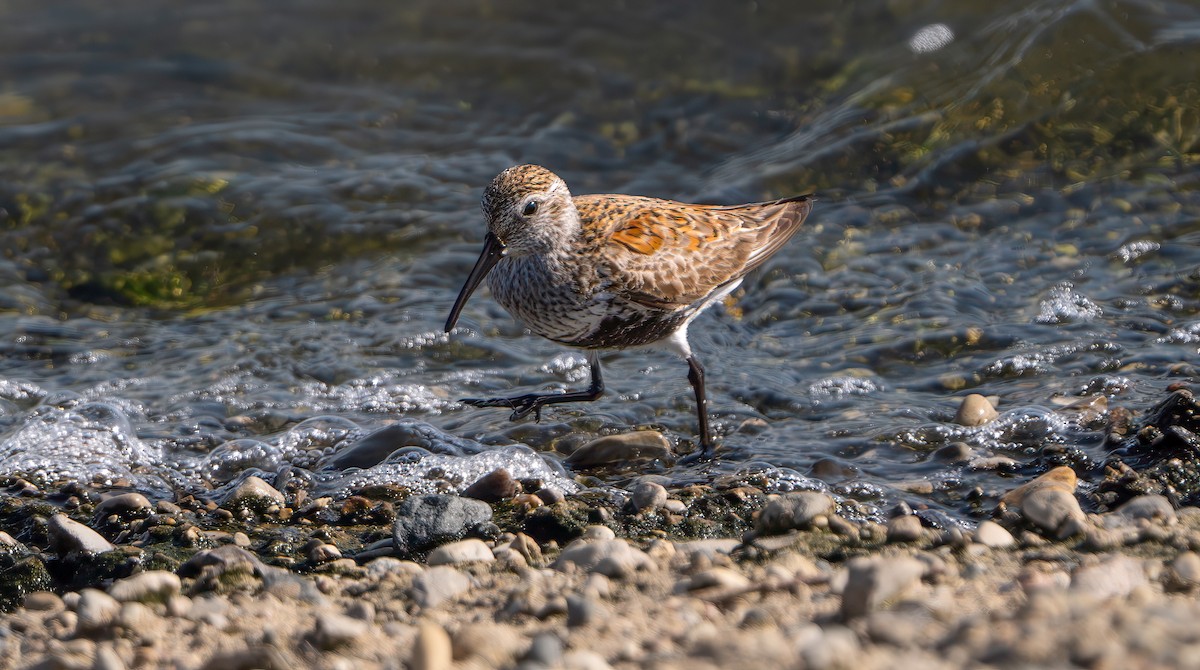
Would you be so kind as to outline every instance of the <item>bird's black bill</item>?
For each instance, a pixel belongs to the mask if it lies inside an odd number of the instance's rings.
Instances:
[[[486,236],[483,249],[455,302],[445,325],[445,332],[449,333],[454,327],[466,302],[489,272],[503,257],[505,253],[504,244],[490,231]]]

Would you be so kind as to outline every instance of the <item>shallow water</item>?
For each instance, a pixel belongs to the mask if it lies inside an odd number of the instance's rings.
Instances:
[[[729,307],[713,309],[692,325],[692,343],[708,370],[710,402],[724,451],[718,465],[658,465],[648,470],[679,482],[740,478],[774,489],[826,486],[871,516],[902,500],[962,519],[1017,477],[1066,462],[1088,479],[1107,455],[1103,423],[1064,405],[1098,396],[1137,414],[1196,373],[1200,325],[1200,9],[1188,2],[858,3],[850,7],[718,3],[563,9],[547,13],[542,3],[291,3],[121,3],[9,3],[0,24],[0,464],[3,473],[128,482],[153,494],[222,488],[249,472],[304,480],[322,491],[344,494],[375,482],[456,490],[499,465],[566,490],[579,488],[558,453],[600,434],[653,426],[690,449],[695,419],[684,364],[664,354],[628,350],[604,357],[608,395],[597,403],[548,409],[541,423],[508,423],[506,411],[463,408],[455,398],[587,384],[583,355],[528,335],[481,291],[449,338],[440,328],[481,242],[480,190],[504,166],[533,161],[557,171],[576,192],[625,192],[705,202],[749,202],[815,190],[821,198],[806,230],[745,283]],[[345,467],[345,447],[394,422],[410,447],[367,469]],[[966,429],[949,421],[967,392],[992,396],[1002,416],[987,426]],[[933,453],[956,441],[970,445],[971,461],[952,465]],[[594,472],[582,485],[623,484],[634,472]]]

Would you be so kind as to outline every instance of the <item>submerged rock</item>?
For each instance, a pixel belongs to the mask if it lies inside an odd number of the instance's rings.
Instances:
[[[979,394],[970,394],[964,398],[959,407],[953,420],[957,424],[969,427],[975,427],[987,424],[996,419],[999,415],[990,401],[985,397]]]
[[[664,435],[655,431],[644,430],[615,435],[605,436],[589,442],[573,452],[565,459],[567,464],[577,468],[599,467],[651,460],[672,461],[673,457],[670,443]]]
[[[1125,429],[1114,426],[1110,433],[1110,440],[1119,440],[1120,446],[1107,460],[1105,478],[1096,488],[1093,499],[1104,508],[1115,509],[1129,499],[1143,494],[1166,495],[1181,505],[1194,506],[1200,504],[1200,404],[1189,389],[1181,389],[1173,392],[1147,413],[1140,427],[1132,437],[1124,437]]]

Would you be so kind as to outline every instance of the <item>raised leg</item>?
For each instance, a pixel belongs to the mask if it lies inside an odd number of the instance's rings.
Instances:
[[[598,354],[589,351],[588,359],[590,364],[591,382],[587,390],[574,392],[541,394],[531,393],[513,397],[481,399],[460,399],[462,403],[476,407],[502,407],[514,409],[509,417],[510,421],[517,421],[533,412],[536,421],[540,421],[542,408],[546,405],[585,401],[595,401],[603,395],[604,387]]]
[[[699,424],[699,434],[702,451],[701,458],[711,458],[714,454],[714,447],[709,427],[707,408],[707,401],[705,385],[705,372],[703,367],[694,356],[689,355],[685,358],[689,366],[688,379],[692,386],[695,394]]]

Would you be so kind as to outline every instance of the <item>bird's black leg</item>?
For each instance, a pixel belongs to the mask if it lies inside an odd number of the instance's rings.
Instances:
[[[714,454],[714,447],[710,431],[708,419],[704,368],[694,356],[688,355],[686,359],[689,367],[688,379],[694,390],[696,401],[699,424],[699,434],[702,451],[701,458],[711,458]]]
[[[601,397],[604,391],[600,362],[597,354],[589,352],[589,360],[591,376],[591,382],[587,390],[562,393],[537,394],[533,393],[505,398],[474,399],[468,398],[459,401],[475,407],[502,407],[514,409],[509,419],[514,422],[533,412],[536,421],[540,421],[542,408],[546,405],[584,401],[594,401]]]

